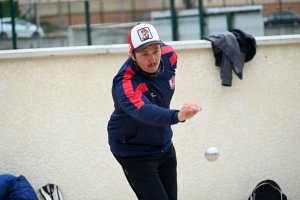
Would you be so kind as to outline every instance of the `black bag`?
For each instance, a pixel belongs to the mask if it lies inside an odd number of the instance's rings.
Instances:
[[[285,194],[283,194],[279,186],[275,181],[271,180],[265,180],[257,184],[257,185],[254,189],[248,200],[287,200],[287,198]]]

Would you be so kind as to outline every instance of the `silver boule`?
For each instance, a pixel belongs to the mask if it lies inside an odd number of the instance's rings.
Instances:
[[[215,147],[209,147],[205,152],[205,157],[208,161],[212,162],[217,160],[219,156],[219,152],[217,148]]]

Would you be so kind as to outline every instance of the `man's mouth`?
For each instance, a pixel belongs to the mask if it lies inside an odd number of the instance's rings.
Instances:
[[[153,63],[153,64],[148,65],[148,67],[156,67],[157,65],[157,63]]]

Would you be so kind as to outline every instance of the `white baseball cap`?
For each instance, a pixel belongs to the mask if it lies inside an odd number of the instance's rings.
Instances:
[[[162,42],[156,29],[153,25],[144,23],[143,24],[139,24],[133,27],[129,32],[127,38],[128,43],[131,51],[139,52],[146,48],[147,47],[154,44],[161,44]]]

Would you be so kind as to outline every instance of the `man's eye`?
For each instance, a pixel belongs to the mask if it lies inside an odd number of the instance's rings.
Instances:
[[[142,54],[142,56],[147,56],[146,52],[145,54]]]

